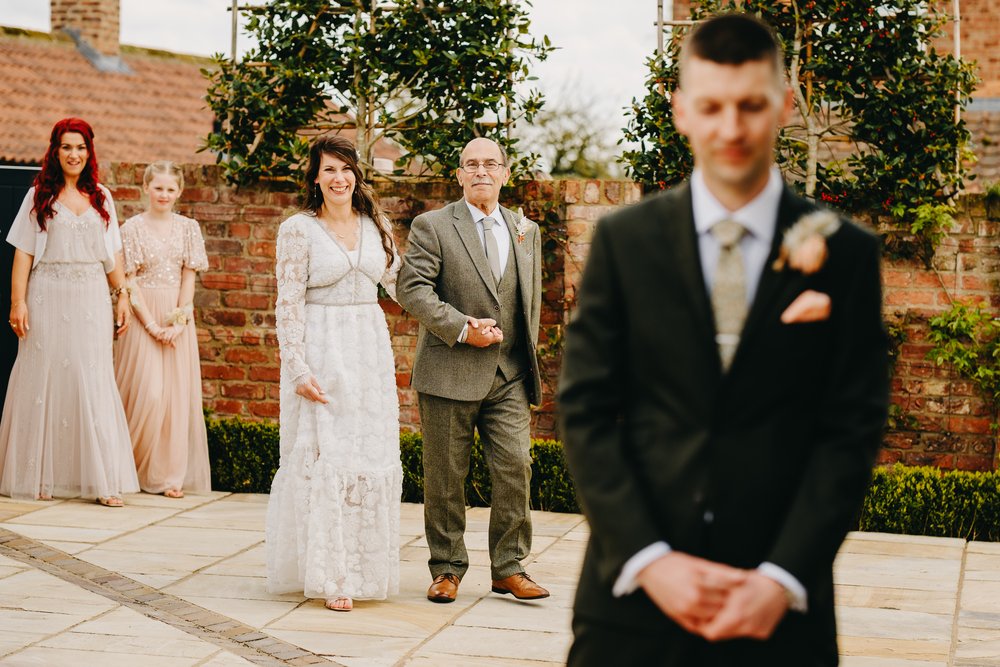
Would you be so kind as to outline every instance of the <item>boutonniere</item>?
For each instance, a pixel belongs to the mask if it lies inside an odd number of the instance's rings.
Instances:
[[[516,213],[516,217],[514,225],[516,234],[516,240],[519,244],[524,240],[526,232],[528,231],[530,222],[528,220],[524,215],[523,210],[520,206]]]
[[[792,269],[800,271],[807,275],[817,272],[823,265],[827,257],[827,245],[825,239],[834,233],[840,226],[840,218],[832,211],[820,210],[805,215],[785,231],[778,257],[771,267],[776,271],[783,270],[786,264]]]

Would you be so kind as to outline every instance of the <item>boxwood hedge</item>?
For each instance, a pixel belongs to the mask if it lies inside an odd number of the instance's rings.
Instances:
[[[929,467],[908,467],[898,464],[892,467],[877,469],[858,519],[858,529],[865,531],[965,538],[971,540],[1000,541],[1000,472],[946,471]],[[273,423],[208,418],[207,423],[213,488],[220,491],[267,493],[279,463],[278,426]],[[571,477],[566,468],[560,443],[553,440],[532,440],[532,464],[531,506],[535,509],[559,512],[579,512]],[[423,502],[422,438],[419,433],[403,432],[400,437],[403,483],[402,501]],[[466,499],[471,506],[489,506],[490,482],[481,442],[473,445],[470,469],[466,486]]]

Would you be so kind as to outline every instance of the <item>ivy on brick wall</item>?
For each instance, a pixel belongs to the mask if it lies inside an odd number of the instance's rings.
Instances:
[[[992,401],[995,410],[1000,408],[1000,318],[990,312],[983,303],[973,304],[958,302],[952,308],[929,321],[929,339],[933,345],[927,356],[938,364],[948,363],[962,376],[972,381],[987,399]]]
[[[400,0],[392,4],[313,0],[276,0],[242,8],[250,14],[246,29],[258,44],[237,63],[218,55],[213,69],[203,71],[210,79],[207,101],[222,125],[208,136],[206,148],[223,155],[222,164],[229,181],[245,185],[262,179],[292,179],[308,150],[309,137],[317,133],[357,127],[356,139],[363,164],[372,167],[375,143],[389,138],[404,150],[396,171],[404,164],[433,173],[456,166],[461,147],[474,136],[490,136],[510,153],[515,174],[530,169],[536,156],[522,153],[506,127],[518,121],[530,122],[544,102],[540,93],[530,88],[529,61],[543,61],[552,49],[546,36],[538,40],[529,33],[530,2],[499,0],[453,0],[447,3]]]
[[[928,263],[938,243],[953,223],[954,199],[965,179],[969,134],[963,121],[955,121],[955,109],[966,107],[976,79],[972,64],[938,52],[935,43],[947,18],[925,0],[862,3],[839,0],[743,0],[742,9],[758,15],[776,28],[785,50],[788,77],[795,95],[796,119],[780,134],[777,161],[791,182],[806,195],[854,215],[866,218],[884,234],[886,249],[895,256],[916,256]],[[634,100],[624,138],[638,147],[622,154],[629,175],[649,188],[672,186],[689,176],[693,164],[687,144],[677,136],[668,97],[677,85],[677,53],[683,32],[675,31],[663,59],[650,58],[647,96]],[[702,0],[691,9],[696,21],[719,11],[736,8],[732,0]]]

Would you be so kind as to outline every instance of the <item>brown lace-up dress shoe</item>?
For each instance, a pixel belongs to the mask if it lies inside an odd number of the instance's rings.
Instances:
[[[546,598],[550,595],[549,591],[540,586],[531,579],[527,573],[521,572],[500,580],[496,580],[492,581],[492,592],[500,594],[511,594],[516,598],[520,600],[529,600]]]
[[[427,598],[431,601],[437,603],[448,603],[453,602],[456,598],[460,580],[455,574],[449,573],[444,573],[435,577],[427,593]]]

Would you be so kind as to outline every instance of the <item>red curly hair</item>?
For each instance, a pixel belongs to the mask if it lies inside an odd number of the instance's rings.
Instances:
[[[105,209],[106,197],[103,191],[98,185],[98,166],[93,143],[94,133],[90,125],[84,120],[77,118],[67,118],[57,122],[51,132],[49,146],[42,160],[41,168],[34,180],[34,211],[41,231],[46,229],[46,220],[54,215],[54,204],[65,185],[65,181],[58,154],[63,135],[67,133],[78,133],[83,137],[87,150],[87,160],[85,166],[76,183],[77,189],[88,196],[92,206],[100,215],[107,225],[110,223],[110,213]]]

